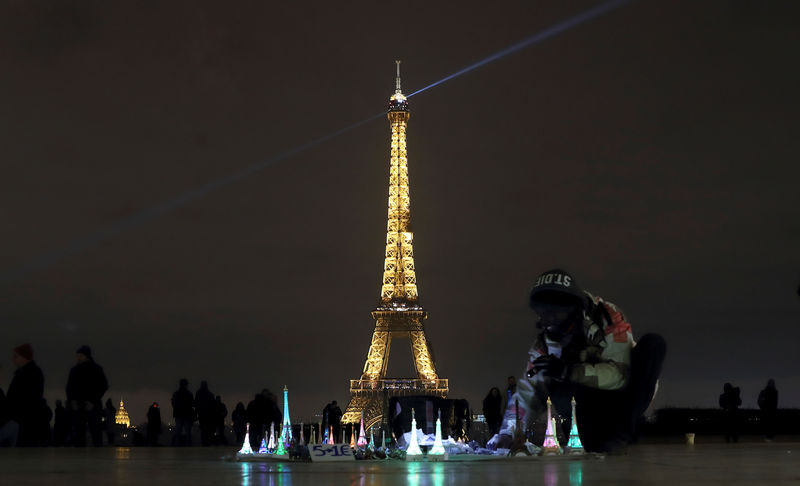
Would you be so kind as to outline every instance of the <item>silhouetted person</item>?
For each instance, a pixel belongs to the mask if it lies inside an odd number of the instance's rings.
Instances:
[[[240,445],[243,443],[246,431],[247,415],[243,402],[238,402],[234,410],[231,415],[231,417],[233,424],[233,428],[236,438],[236,444]]]
[[[63,405],[61,400],[57,400],[56,403],[54,414],[55,419],[53,427],[53,446],[62,446],[67,445],[69,435],[69,431],[71,427],[71,421],[69,417],[67,409]]]
[[[107,443],[110,445],[114,445],[114,436],[116,421],[116,409],[113,405],[112,401],[109,397],[105,404],[105,408],[103,412],[103,418],[104,428],[106,433],[107,439]]]
[[[773,379],[769,379],[767,385],[759,394],[757,403],[761,411],[761,417],[766,440],[771,442],[774,438],[777,424],[776,418],[778,405],[778,392]]]
[[[666,343],[660,335],[647,334],[634,341],[632,329],[621,309],[614,304],[581,289],[573,276],[560,268],[541,273],[530,291],[529,304],[536,315],[539,333],[528,352],[528,362],[525,374],[518,382],[516,391],[509,400],[498,436],[487,443],[488,448],[509,447],[513,437],[528,433],[546,412],[548,396],[552,402],[554,412],[565,418],[562,427],[568,430],[571,420],[571,397],[576,399],[576,418],[581,441],[587,451],[612,453],[624,450],[634,436],[636,423],[652,401],[666,352]]]
[[[320,436],[320,441],[321,443],[324,436],[324,432],[328,430],[330,425],[329,415],[330,411],[331,403],[327,403],[323,409],[321,413],[322,418],[321,427],[322,428]]]
[[[102,367],[93,360],[91,347],[83,345],[76,352],[76,365],[71,368],[66,387],[67,402],[72,414],[73,422],[73,446],[86,446],[86,432],[87,426],[94,446],[102,446],[102,398],[108,387],[108,383]]]
[[[336,400],[333,400],[328,407],[328,418],[329,424],[333,427],[334,441],[338,443],[341,438],[341,419],[343,415],[341,408],[338,405]]]
[[[738,442],[739,435],[738,432],[738,409],[742,402],[741,400],[739,387],[734,387],[729,383],[724,383],[723,392],[719,398],[719,405],[723,410],[723,423],[725,439],[727,443],[732,442]]]
[[[199,388],[195,394],[195,408],[198,420],[201,436],[201,445],[208,446],[212,444],[215,425],[215,401],[214,394],[209,390],[207,381],[202,380]]]
[[[276,436],[279,434],[282,422],[282,415],[281,411],[278,407],[277,398],[269,389],[263,389],[262,394],[266,400],[266,406],[267,414],[265,424],[269,434],[270,425],[274,423]]]
[[[257,393],[249,403],[246,409],[246,416],[247,420],[250,424],[250,438],[252,450],[257,451],[264,436],[266,429],[270,426],[267,422],[269,415],[268,404],[265,396],[261,393]]]
[[[17,368],[8,389],[7,399],[10,412],[10,418],[19,424],[19,432],[16,446],[40,446],[45,444],[47,438],[43,436],[44,421],[43,399],[44,377],[42,371],[33,360],[33,350],[30,344],[22,344],[14,349],[12,357],[14,363]]]
[[[50,424],[53,418],[53,412],[47,403],[46,399],[42,398],[41,402],[41,406],[39,410],[40,418],[37,422],[40,428],[38,434],[41,439],[41,445],[48,446],[52,444],[52,430]]]
[[[227,439],[225,435],[225,419],[228,414],[228,410],[218,394],[215,399],[214,410],[214,444],[221,445],[227,445]]]
[[[159,405],[156,401],[148,408],[147,415],[147,422],[146,437],[147,445],[151,446],[155,446],[159,445],[159,437],[162,431],[162,423]]]
[[[483,412],[489,431],[489,435],[490,437],[499,432],[499,429],[502,418],[501,410],[503,398],[498,388],[493,386],[483,401]]]
[[[173,409],[173,416],[175,420],[175,428],[172,440],[173,445],[178,446],[191,446],[191,432],[193,423],[196,417],[194,405],[194,398],[192,394],[188,389],[188,380],[184,379],[180,379],[179,384],[179,389],[173,393],[171,402]]]
[[[0,389],[0,447],[15,447],[17,442],[19,426],[15,421],[10,419],[10,411],[7,398],[2,389]]]
[[[517,392],[517,382],[516,377],[512,375],[507,377],[507,387],[505,393],[502,397],[502,408],[501,413],[505,413],[507,407],[512,395]]]

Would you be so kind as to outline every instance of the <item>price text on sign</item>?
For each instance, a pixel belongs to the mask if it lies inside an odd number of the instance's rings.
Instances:
[[[348,444],[315,444],[309,446],[309,450],[312,461],[350,461],[354,460],[354,456]]]

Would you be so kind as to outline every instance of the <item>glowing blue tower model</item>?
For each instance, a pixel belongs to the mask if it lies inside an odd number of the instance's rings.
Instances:
[[[576,415],[576,402],[573,396],[571,401],[572,407],[572,423],[566,450],[568,454],[584,454],[584,449],[579,436]]]
[[[291,444],[292,438],[292,431],[290,419],[289,415],[288,396],[288,388],[285,384],[284,389],[284,404],[283,423],[279,441],[283,444],[287,446]]]

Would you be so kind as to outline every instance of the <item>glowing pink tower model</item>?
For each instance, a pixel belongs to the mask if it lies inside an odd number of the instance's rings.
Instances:
[[[547,427],[544,441],[542,445],[542,455],[559,455],[563,453],[558,441],[555,422],[551,412],[552,402],[548,396],[547,403]]]
[[[366,448],[367,442],[364,425],[364,415],[362,410],[361,414],[360,425],[360,430],[358,438],[356,445],[360,448]]]

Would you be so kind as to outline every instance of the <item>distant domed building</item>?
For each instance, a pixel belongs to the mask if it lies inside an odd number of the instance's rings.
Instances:
[[[126,428],[130,428],[130,421],[128,413],[124,407],[124,401],[120,400],[119,408],[116,414],[115,419],[115,424],[123,426]]]

